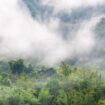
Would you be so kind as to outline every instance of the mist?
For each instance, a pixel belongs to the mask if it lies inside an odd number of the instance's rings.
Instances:
[[[56,0],[42,0],[43,4],[52,5],[53,7],[54,5],[55,11],[59,12],[57,11],[63,11],[75,8],[82,7],[92,6],[99,5],[103,5],[101,4],[105,3],[105,0],[77,0],[79,1],[75,0],[71,1],[73,0],[65,0],[67,1],[63,0],[58,1]]]
[[[0,1],[0,59],[7,59],[22,58],[27,60],[31,59],[37,61],[37,63],[41,65],[54,66],[59,64],[64,61],[68,59],[72,59],[79,56],[79,57],[85,55],[90,54],[96,44],[95,34],[93,31],[93,29],[103,16],[103,14],[99,15],[92,14],[92,16],[88,19],[81,22],[79,22],[79,28],[74,30],[76,32],[68,32],[68,36],[66,40],[62,35],[63,31],[66,31],[61,29],[60,30],[62,21],[58,15],[60,13],[58,12],[63,13],[66,9],[67,11],[67,8],[70,15],[72,10],[74,7],[74,9],[82,6],[86,7],[90,6],[101,5],[104,1],[105,0],[96,1],[96,0],[84,2],[84,0],[80,0],[77,2],[74,0],[74,2],[67,0],[67,2],[63,2],[65,1],[63,0],[60,3],[56,0],[52,0],[52,2],[49,0],[41,1],[41,5],[46,5],[53,6],[53,16],[50,17],[49,21],[43,22],[35,18],[33,18],[28,7],[26,5],[22,0],[2,0],[4,1]],[[71,25],[71,26],[75,25],[71,23],[62,23],[65,25],[69,24],[68,27]],[[45,19],[47,20],[47,16]],[[69,36],[73,36],[72,38]]]

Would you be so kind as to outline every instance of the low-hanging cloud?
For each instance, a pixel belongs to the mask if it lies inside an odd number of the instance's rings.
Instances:
[[[45,4],[50,5],[52,5],[55,9],[57,11],[65,10],[69,10],[74,8],[83,7],[89,6],[102,5],[104,2],[105,4],[105,0],[42,0],[43,2],[43,4],[47,5]]]
[[[92,27],[99,21],[100,17],[94,17],[89,20],[84,22],[85,23],[81,23],[80,28],[76,33],[74,36],[76,36],[72,39],[64,40],[62,36],[60,36],[58,31],[57,30],[60,26],[60,22],[59,18],[55,17],[51,17],[53,18],[48,22],[50,23],[42,23],[32,18],[29,12],[29,11],[22,2],[21,0],[10,0],[12,1],[6,0],[2,0],[4,1],[0,1],[0,55],[1,59],[3,59],[21,57],[25,59],[31,59],[31,58],[39,61],[38,63],[51,66],[54,65],[58,64],[63,61],[74,56],[78,56],[87,53],[89,53],[93,47],[95,43],[94,34],[92,31]],[[65,2],[62,0],[61,3]],[[101,1],[103,0],[99,0]]]

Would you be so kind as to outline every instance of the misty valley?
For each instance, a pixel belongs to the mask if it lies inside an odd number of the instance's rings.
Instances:
[[[105,105],[105,0],[0,0],[0,105]]]

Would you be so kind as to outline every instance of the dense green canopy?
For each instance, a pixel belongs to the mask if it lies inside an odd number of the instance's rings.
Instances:
[[[32,66],[31,64],[27,64],[21,59],[14,61],[9,61],[9,63],[4,63],[0,63],[0,68],[1,72],[0,73],[0,105],[105,105],[105,76],[103,71],[94,69],[78,68],[70,66],[71,65],[62,64],[58,67],[54,69],[55,68],[40,67]],[[10,68],[8,73],[5,69],[3,71],[2,69],[4,64],[7,66],[6,64],[10,64],[8,65]]]

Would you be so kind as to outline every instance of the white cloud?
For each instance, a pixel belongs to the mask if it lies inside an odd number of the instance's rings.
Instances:
[[[84,7],[89,6],[100,5],[104,3],[105,3],[105,0],[42,0],[43,4],[46,4],[51,5],[55,7],[55,11],[64,10],[66,10],[79,7]]]
[[[21,57],[30,58],[30,57],[34,59],[34,58],[39,59],[37,58],[41,59],[40,62],[41,63],[43,64],[54,65],[61,62],[62,61],[71,56],[76,56],[77,54],[81,54],[80,55],[87,52],[87,48],[90,51],[94,44],[94,36],[90,29],[91,29],[92,26],[94,26],[98,19],[94,18],[89,22],[84,23],[82,27],[77,34],[75,38],[71,41],[65,41],[55,30],[59,27],[59,19],[52,18],[50,22],[48,24],[44,24],[40,23],[32,18],[29,13],[27,9],[25,7],[23,8],[18,5],[19,1],[20,0],[4,0],[0,1],[0,54],[1,58]],[[62,2],[61,0],[62,6],[64,1],[62,0]],[[75,5],[75,4],[76,3],[72,4]]]

